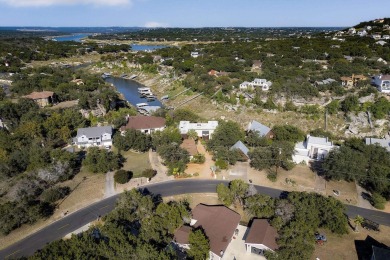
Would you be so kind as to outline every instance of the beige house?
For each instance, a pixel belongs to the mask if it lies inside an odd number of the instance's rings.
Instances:
[[[48,91],[44,91],[40,92],[33,92],[30,94],[22,97],[34,100],[40,107],[44,107],[54,103],[54,92]]]

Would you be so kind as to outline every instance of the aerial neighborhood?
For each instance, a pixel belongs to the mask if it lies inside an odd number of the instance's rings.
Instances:
[[[325,259],[390,259],[390,31],[390,18],[381,18],[345,27],[175,27],[162,22],[147,22],[144,27],[5,27],[0,30],[0,259],[192,259],[196,260]],[[184,3],[178,5],[190,11],[189,19],[205,6],[191,7]],[[149,5],[149,1],[137,1],[123,9],[133,13],[133,6]],[[109,11],[124,1],[117,1],[104,10]],[[251,3],[253,10],[260,10],[259,3]]]

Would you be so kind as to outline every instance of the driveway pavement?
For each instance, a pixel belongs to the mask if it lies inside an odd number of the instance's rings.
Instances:
[[[168,176],[167,174],[168,170],[167,167],[162,164],[162,160],[159,155],[151,150],[149,150],[149,159],[152,169],[156,170],[157,172],[156,176],[154,176],[150,182],[150,183],[154,183],[172,180],[174,179],[174,176]]]
[[[115,189],[114,172],[110,171],[111,172],[106,173],[106,178],[105,187],[104,198],[106,198],[112,196],[116,194]]]

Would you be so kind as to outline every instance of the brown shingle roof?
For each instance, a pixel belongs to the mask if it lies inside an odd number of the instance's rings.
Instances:
[[[33,92],[30,94],[22,97],[33,99],[35,100],[36,99],[43,99],[48,98],[54,95],[54,92],[48,91],[44,91],[40,92]]]
[[[241,218],[239,214],[235,212],[224,206],[216,205],[218,206],[211,206],[199,204],[192,210],[193,219],[198,220],[194,225],[195,228],[199,227],[203,228],[210,242],[210,250],[217,255],[220,255],[221,251],[225,252],[238,225]]]
[[[160,117],[150,116],[146,116],[139,115],[135,116],[130,116],[126,125],[121,127],[121,131],[128,129],[138,129],[136,130],[145,129],[151,129],[160,128],[165,126],[165,119]]]
[[[262,244],[273,250],[277,249],[278,247],[277,243],[276,242],[277,232],[275,228],[270,225],[266,219],[257,219],[253,220],[252,225],[248,234],[246,238],[245,243],[254,244]]]
[[[192,227],[183,225],[177,230],[176,231],[174,235],[174,239],[177,243],[184,244],[189,244],[189,235],[192,229]]]
[[[185,139],[181,145],[179,146],[189,152],[190,155],[193,156],[197,154],[198,154],[197,146],[196,145],[194,140],[192,139]]]
[[[353,79],[350,77],[341,77],[341,79],[340,77],[341,81],[350,81]]]

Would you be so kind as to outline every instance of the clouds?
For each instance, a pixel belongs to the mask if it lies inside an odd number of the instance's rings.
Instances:
[[[144,26],[145,27],[149,28],[164,27],[168,27],[168,24],[164,23],[163,23],[152,21],[148,22],[146,22]]]
[[[35,7],[46,6],[70,5],[83,5],[106,6],[130,5],[132,4],[132,0],[0,0],[0,4],[4,3],[11,6],[20,7],[32,7],[37,6]]]

